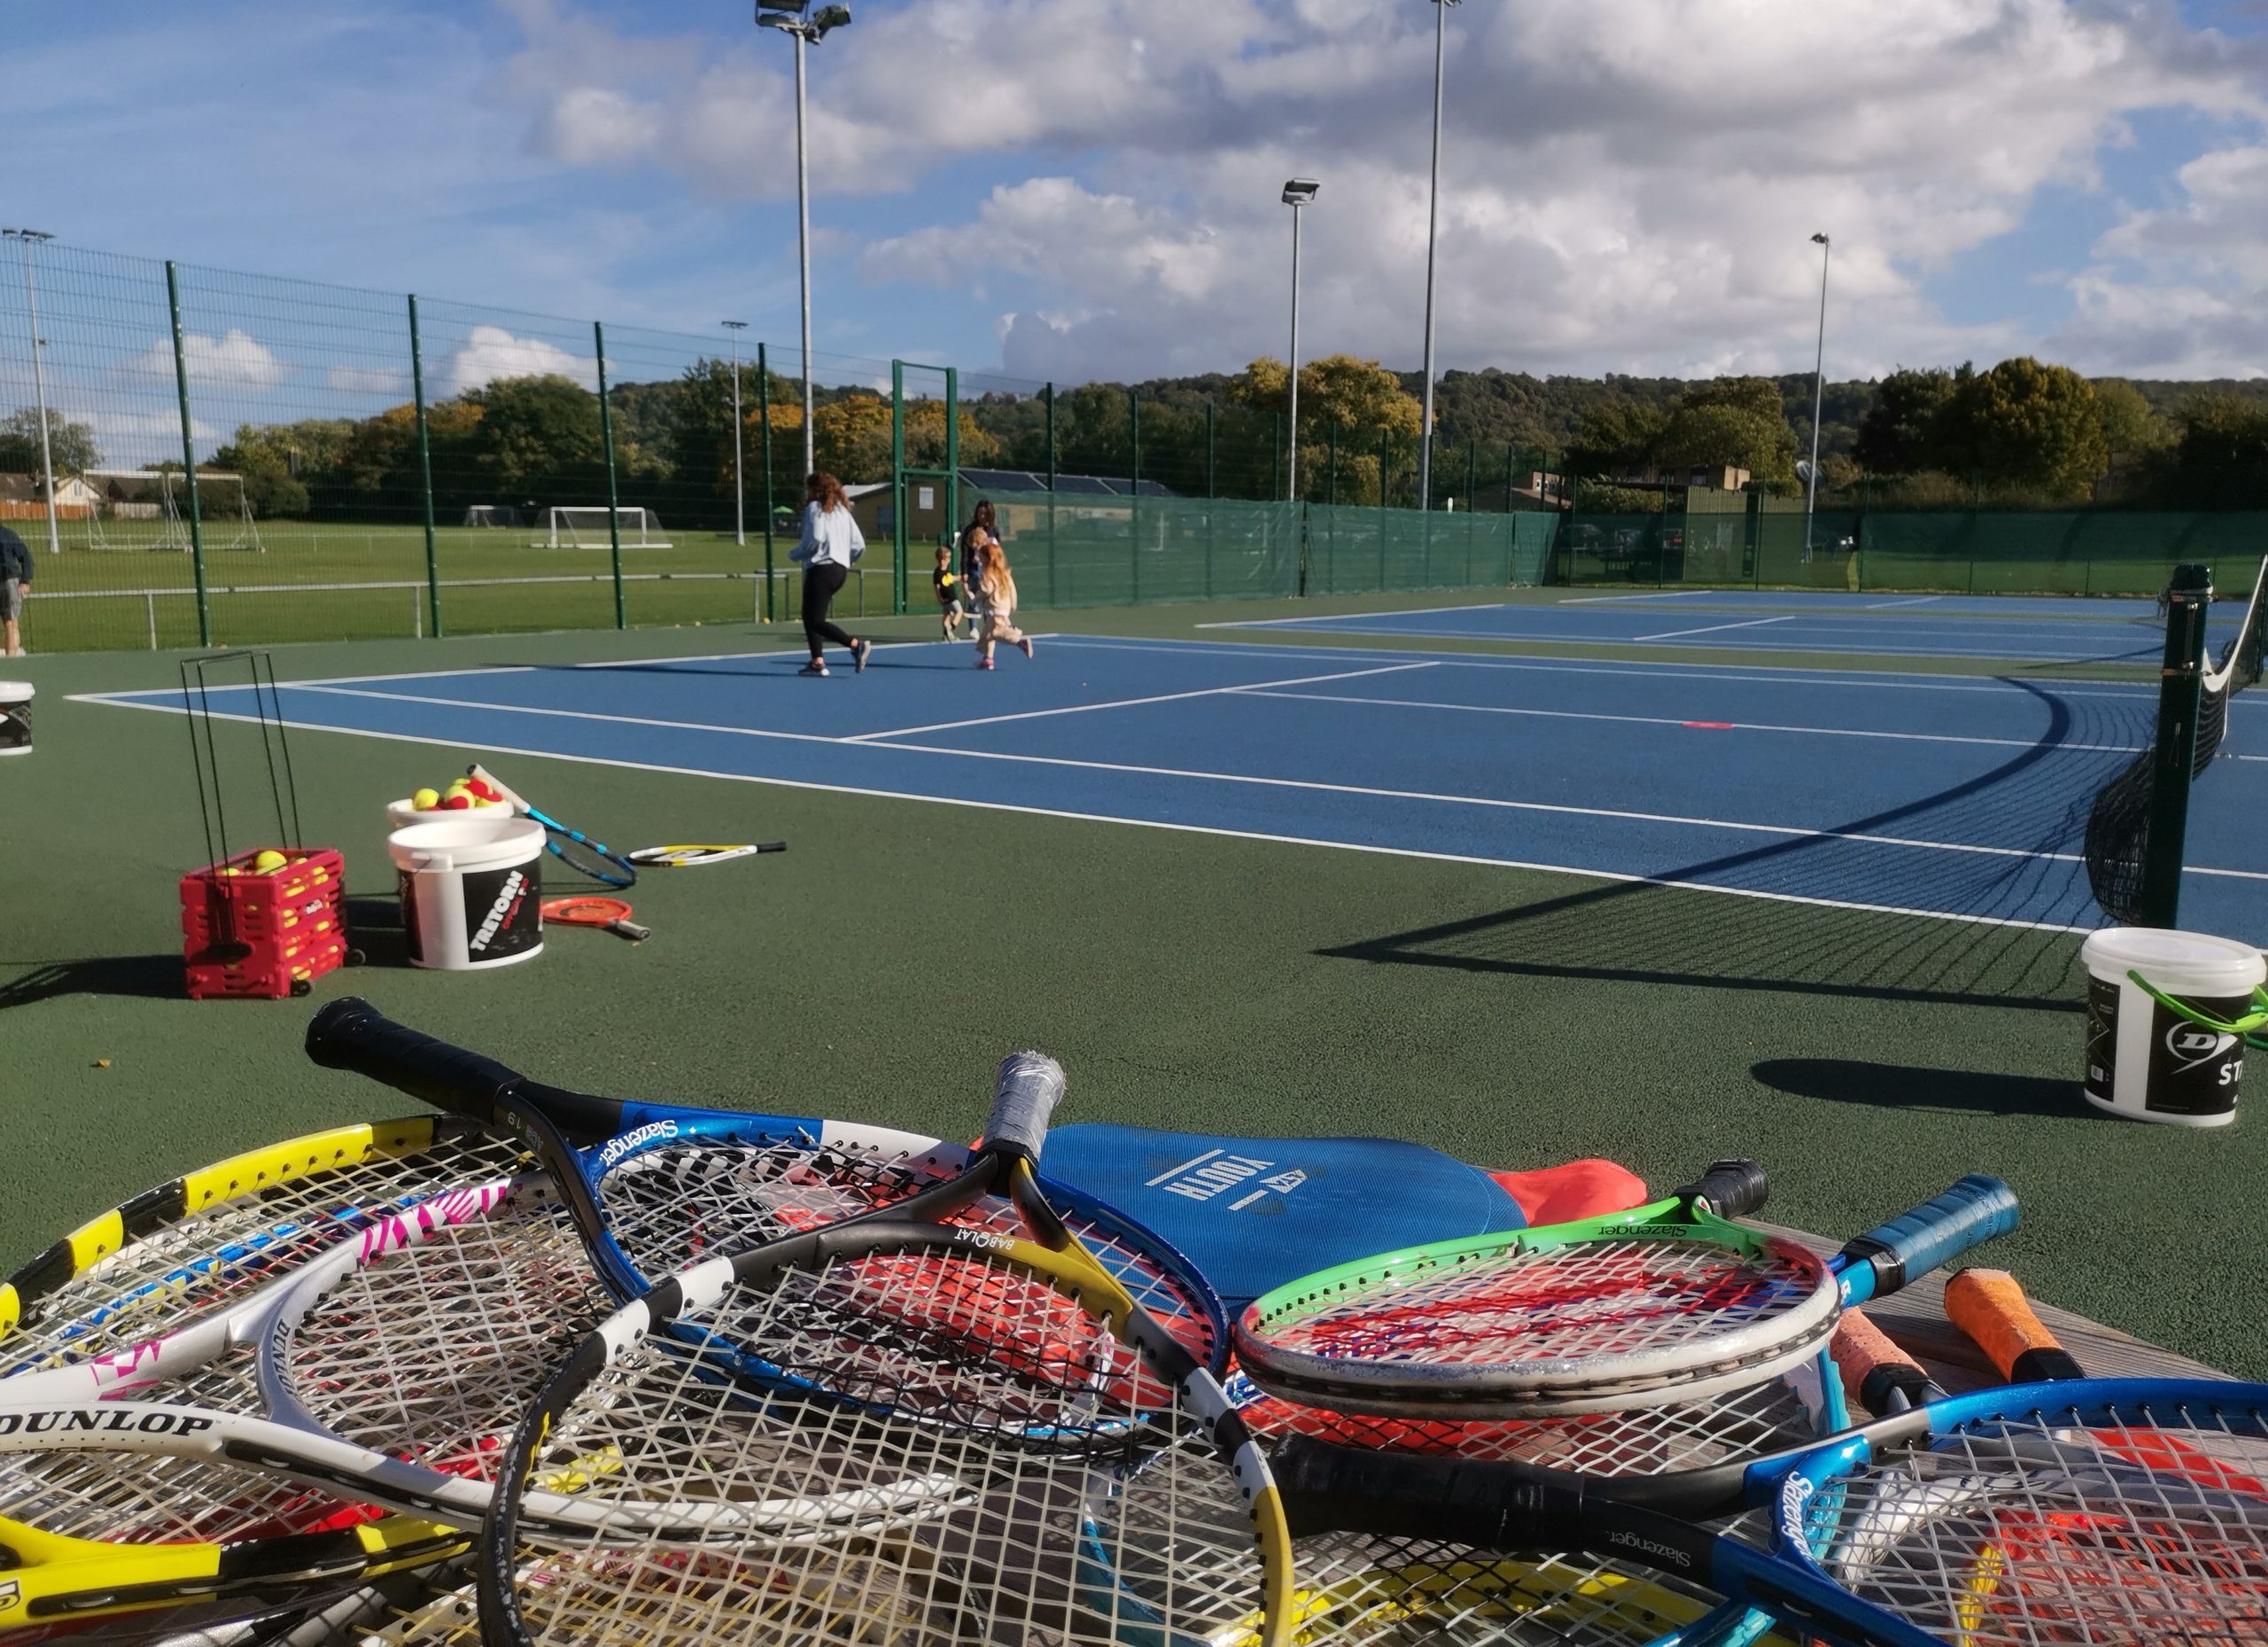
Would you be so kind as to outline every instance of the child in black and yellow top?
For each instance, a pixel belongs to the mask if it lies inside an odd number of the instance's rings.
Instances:
[[[948,546],[939,545],[933,576],[933,587],[941,609],[941,626],[944,638],[948,641],[958,639],[959,625],[968,617],[961,600],[961,580],[953,570],[951,551]]]

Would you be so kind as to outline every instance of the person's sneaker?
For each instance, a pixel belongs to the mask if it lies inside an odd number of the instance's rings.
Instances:
[[[979,657],[976,661],[976,667],[984,670],[991,670],[995,668],[995,661],[989,657]]]
[[[803,666],[798,672],[801,676],[824,677],[828,674],[828,670],[822,660],[814,660]]]
[[[1017,642],[1024,656],[1029,660],[1033,656],[1035,649],[1031,638],[1025,636]]]
[[[854,672],[862,672],[867,664],[873,644],[870,641],[863,639],[854,643],[852,649],[854,662]]]

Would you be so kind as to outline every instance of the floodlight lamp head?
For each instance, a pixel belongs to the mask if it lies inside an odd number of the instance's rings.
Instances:
[[[811,0],[756,0],[756,20],[760,25],[779,26],[768,13],[788,13],[800,17],[808,8]]]
[[[1319,190],[1320,183],[1315,180],[1293,179],[1285,183],[1281,198],[1284,203],[1298,207],[1311,202]]]
[[[1812,234],[1811,238],[1813,243],[1825,246],[1830,245],[1830,238],[1825,232]]]
[[[812,38],[815,43],[831,30],[850,25],[851,14],[848,4],[835,4],[825,6],[812,16],[811,26],[813,31]]]
[[[718,323],[724,327],[734,330],[745,330],[749,323],[743,321],[733,320],[724,320]]]

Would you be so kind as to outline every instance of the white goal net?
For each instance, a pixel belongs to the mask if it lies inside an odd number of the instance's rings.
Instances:
[[[604,506],[554,506],[544,510],[545,537],[536,540],[535,546],[548,548],[610,548],[610,509]],[[641,506],[622,506],[610,511],[624,548],[669,548],[669,543],[661,536],[662,527],[651,510]]]
[[[87,521],[86,548],[93,550],[189,553],[192,548],[189,487],[182,471],[88,470],[81,478],[100,495]],[[242,475],[199,469],[195,477],[199,532],[206,549],[265,551]]]

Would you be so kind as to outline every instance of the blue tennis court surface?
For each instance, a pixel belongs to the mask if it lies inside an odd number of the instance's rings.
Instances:
[[[2078,856],[2087,811],[2099,788],[2149,739],[2155,692],[2147,682],[2034,680],[1259,644],[1066,635],[1044,637],[1034,662],[1006,652],[993,674],[973,671],[967,646],[886,646],[866,673],[798,679],[799,657],[782,652],[564,666],[485,668],[284,683],[281,706],[292,726],[677,773],[1685,884],[1756,896],[1999,921],[2088,928],[2101,923]],[[2194,805],[2184,925],[2268,940],[2268,880],[2256,843],[2268,781],[2257,695],[2233,699],[2231,735]],[[177,694],[135,691],[89,701],[178,711]],[[1529,614],[1539,609],[1462,608],[1458,619]],[[213,694],[216,712],[250,710],[237,690]],[[576,822],[571,798],[536,797]]]
[[[1985,658],[2019,663],[2147,664],[2160,658],[2165,622],[2152,602],[1828,592],[1715,590],[1577,595],[1552,603],[1464,605],[1427,610],[1332,615],[1208,625],[1223,629],[1259,628],[1321,634],[1363,634],[1424,640],[1487,640],[1585,645],[1844,654],[1867,656]],[[2225,602],[2216,608],[2215,635],[2234,632],[2241,608]]]

